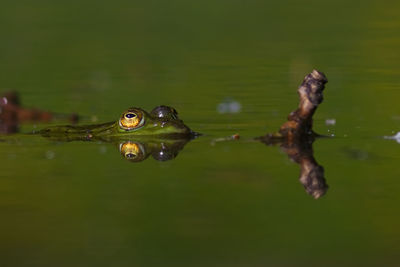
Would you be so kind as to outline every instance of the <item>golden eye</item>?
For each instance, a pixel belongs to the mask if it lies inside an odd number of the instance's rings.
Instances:
[[[119,148],[121,153],[123,157],[130,161],[140,161],[144,159],[145,159],[145,153],[144,149],[140,144],[129,141],[126,142],[122,143],[121,143]]]
[[[139,127],[143,125],[144,121],[143,120],[143,113],[139,110],[134,109],[124,112],[121,116],[119,122],[120,127],[125,130],[131,130]]]

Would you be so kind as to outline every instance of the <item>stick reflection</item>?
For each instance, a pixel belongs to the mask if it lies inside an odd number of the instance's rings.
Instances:
[[[305,191],[315,199],[322,197],[327,191],[329,186],[327,184],[324,175],[324,168],[320,165],[319,165],[314,156],[313,147],[314,137],[308,136],[301,140],[294,141],[290,141],[284,140],[280,138],[278,139],[268,135],[258,138],[258,140],[267,145],[279,145],[284,152],[295,162],[300,165],[300,174],[299,179],[300,183],[304,186]]]

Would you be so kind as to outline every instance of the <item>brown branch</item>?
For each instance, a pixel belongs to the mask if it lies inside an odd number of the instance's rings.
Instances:
[[[314,70],[304,78],[303,82],[299,88],[298,87],[298,92],[300,100],[298,109],[288,115],[288,121],[281,126],[279,132],[281,135],[285,137],[289,140],[294,140],[304,135],[313,134],[312,127],[313,122],[312,118],[319,104],[323,101],[323,97],[322,92],[323,92],[325,83],[327,83],[327,79],[323,73],[316,70]]]
[[[316,135],[312,129],[313,120],[312,118],[319,104],[323,101],[323,97],[322,93],[324,89],[324,85],[328,81],[324,74],[314,69],[311,73],[306,76],[298,89],[299,99],[299,108],[289,114],[288,119],[280,128],[279,133],[270,134],[257,138],[262,141],[270,143],[283,142],[282,138],[287,142],[294,142],[309,138]]]

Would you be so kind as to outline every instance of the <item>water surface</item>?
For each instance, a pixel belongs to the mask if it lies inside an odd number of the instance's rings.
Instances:
[[[132,163],[122,158],[115,144],[92,142],[55,142],[36,136],[17,135],[0,144],[0,198],[1,228],[0,255],[2,266],[319,266],[397,266],[400,238],[398,207],[400,203],[399,164],[399,143],[381,138],[400,131],[399,92],[399,5],[396,1],[354,3],[346,1],[285,1],[278,3],[258,1],[213,1],[191,2],[177,1],[113,1],[73,1],[68,3],[5,1],[0,12],[0,58],[1,88],[18,90],[25,105],[66,113],[76,112],[83,115],[83,123],[116,120],[123,110],[131,106],[139,106],[148,110],[161,104],[174,106],[188,126],[205,135],[189,143],[174,160],[162,162],[149,158],[141,163]],[[319,139],[313,144],[315,160],[324,167],[328,192],[317,200],[308,195],[299,181],[299,166],[277,147],[268,147],[251,139],[277,130],[297,104],[297,86],[314,67],[322,71],[329,77],[324,101],[315,115],[315,131],[334,137]],[[241,106],[239,113],[221,114],[217,111],[218,104],[228,99],[239,102]],[[236,134],[242,136],[239,141],[213,143],[213,139]],[[28,124],[20,129],[25,133],[47,126]],[[336,119],[336,125],[326,126],[325,120]]]

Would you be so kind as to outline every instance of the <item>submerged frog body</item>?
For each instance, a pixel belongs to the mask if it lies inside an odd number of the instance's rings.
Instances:
[[[71,125],[61,126],[57,126],[46,128],[39,132],[44,136],[54,139],[67,141],[78,140],[111,140],[138,137],[146,138],[150,137],[154,138],[189,139],[197,135],[178,118],[178,114],[174,108],[166,106],[158,106],[149,113],[140,108],[130,108],[122,113],[118,121],[92,125],[70,126]]]

